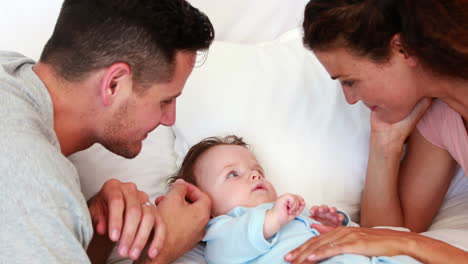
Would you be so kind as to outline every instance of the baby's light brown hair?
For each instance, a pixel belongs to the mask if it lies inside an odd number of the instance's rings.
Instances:
[[[219,145],[236,145],[248,148],[247,143],[240,137],[234,135],[230,135],[225,137],[212,137],[206,138],[201,141],[190,148],[184,159],[180,168],[176,174],[168,179],[167,184],[172,185],[177,179],[181,179],[192,184],[197,185],[196,179],[194,173],[194,168],[197,161],[200,156],[207,151],[212,148]]]

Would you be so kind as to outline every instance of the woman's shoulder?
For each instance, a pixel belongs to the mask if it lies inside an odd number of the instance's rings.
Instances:
[[[430,142],[438,147],[446,149],[447,147],[444,141],[455,131],[459,129],[458,128],[461,124],[463,127],[463,121],[460,114],[453,109],[443,101],[438,99],[435,99],[430,107],[419,122],[417,128],[422,135]]]
[[[455,116],[457,117],[461,115],[453,109],[448,105],[446,103],[439,99],[434,99],[436,100],[433,100],[432,104],[425,114],[422,120],[429,120],[435,122],[442,122],[447,121],[447,117],[451,116]]]

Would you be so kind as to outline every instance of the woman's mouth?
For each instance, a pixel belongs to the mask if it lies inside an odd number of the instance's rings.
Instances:
[[[376,105],[370,105],[372,106],[366,105],[372,112],[376,111],[377,107]]]

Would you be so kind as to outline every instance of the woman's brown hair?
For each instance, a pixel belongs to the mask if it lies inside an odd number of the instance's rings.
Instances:
[[[468,80],[468,1],[464,0],[311,0],[306,6],[303,25],[304,33],[303,43],[311,50],[329,50],[339,47],[345,48],[358,56],[365,56],[377,62],[384,62],[390,57],[390,41],[395,34],[399,34],[403,47],[407,53],[418,58],[424,67],[436,74],[447,76],[457,79]]]
[[[248,145],[244,142],[242,138],[234,135],[230,135],[225,137],[211,137],[204,139],[190,148],[183,161],[181,167],[177,173],[173,176],[168,179],[167,184],[170,185],[178,179],[182,179],[192,184],[197,185],[196,179],[194,173],[194,169],[196,162],[201,155],[206,152],[210,149],[216,146],[221,145],[236,145],[241,146],[247,148]]]

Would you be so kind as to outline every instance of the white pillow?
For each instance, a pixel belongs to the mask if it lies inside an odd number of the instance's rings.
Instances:
[[[233,134],[244,137],[251,146],[266,171],[266,177],[272,181],[279,193],[289,192],[298,193],[304,197],[309,205],[327,203],[348,212],[353,219],[357,218],[361,193],[364,183],[368,152],[369,122],[369,112],[364,105],[351,106],[346,103],[338,82],[332,80],[312,53],[304,48],[301,41],[302,33],[297,29],[288,33],[278,40],[260,45],[242,45],[215,41],[204,64],[194,70],[179,101],[177,122],[173,128],[176,136],[175,147],[179,165],[189,147],[206,137]]]
[[[290,0],[286,1],[282,0],[216,0],[189,0],[189,2],[207,15],[210,19],[215,29],[215,36],[216,40],[242,43],[256,43],[274,40],[284,33],[299,26],[302,23],[304,8],[308,0]]]

